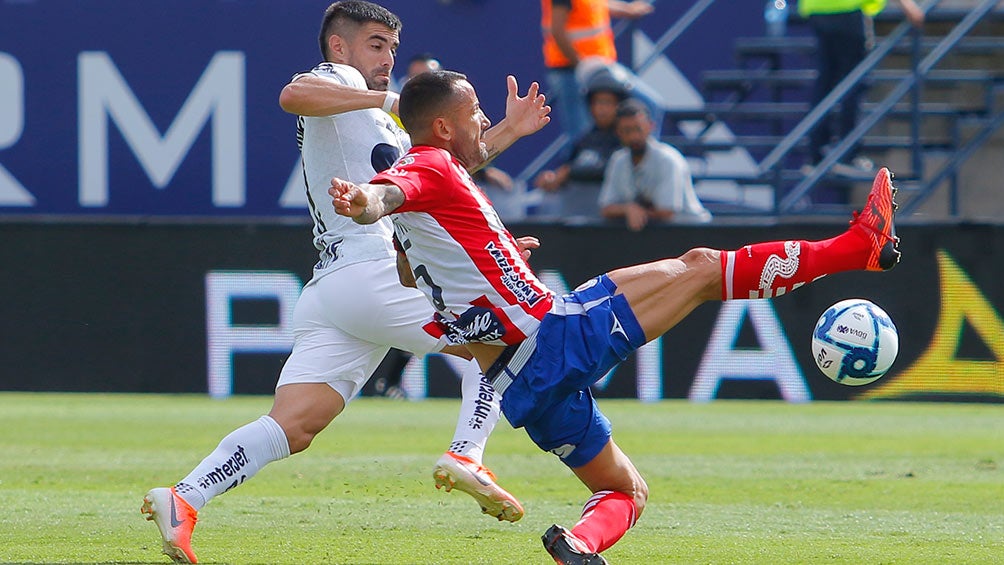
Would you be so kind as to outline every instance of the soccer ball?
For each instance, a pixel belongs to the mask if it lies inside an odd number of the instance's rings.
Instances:
[[[827,377],[838,383],[854,386],[864,385],[875,381],[888,371],[898,354],[898,332],[890,317],[879,307],[866,299],[849,299],[837,303],[827,309],[818,320],[812,335],[812,353],[818,367]]]

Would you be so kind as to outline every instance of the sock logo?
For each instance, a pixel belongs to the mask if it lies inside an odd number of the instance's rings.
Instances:
[[[784,243],[785,259],[773,254],[766,259],[761,275],[759,288],[764,292],[764,296],[772,296],[769,292],[773,287],[776,278],[779,277],[786,279],[790,279],[797,271],[799,266],[800,243],[796,241],[786,241]]]
[[[212,486],[224,482],[238,474],[239,471],[246,466],[249,462],[243,446],[238,445],[236,451],[223,463],[201,477],[196,481],[199,487],[203,489],[208,489]],[[242,482],[245,477],[241,476],[238,482]],[[230,486],[227,490],[237,485],[235,484]]]
[[[492,408],[495,398],[495,391],[488,378],[482,375],[479,382],[478,396],[476,400],[473,415],[467,423],[473,429],[481,429]]]

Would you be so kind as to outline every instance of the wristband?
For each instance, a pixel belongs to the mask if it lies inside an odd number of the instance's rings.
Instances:
[[[393,92],[388,91],[385,96],[385,98],[382,106],[382,110],[391,114],[393,105],[399,100],[399,95]]]

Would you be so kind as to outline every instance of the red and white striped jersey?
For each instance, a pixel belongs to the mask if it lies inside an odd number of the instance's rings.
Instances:
[[[392,215],[396,234],[407,256],[419,287],[437,309],[433,322],[425,328],[434,335],[446,335],[455,343],[480,342],[502,345],[519,343],[535,330],[551,306],[554,296],[537,278],[521,256],[515,239],[503,225],[491,203],[473,181],[463,166],[446,150],[427,146],[416,146],[388,170],[376,175],[372,183],[392,183],[404,191],[405,201]]]

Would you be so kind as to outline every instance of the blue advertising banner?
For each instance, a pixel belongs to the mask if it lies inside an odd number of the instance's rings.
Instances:
[[[107,217],[142,216],[302,217],[305,201],[299,180],[294,118],[282,112],[277,103],[279,91],[292,75],[318,63],[317,32],[326,2],[195,0],[156,2],[101,0],[6,0],[0,3],[0,216],[75,215]],[[410,56],[426,51],[438,55],[446,67],[466,72],[478,89],[489,117],[496,121],[504,114],[505,75],[516,74],[524,91],[531,80],[543,81],[538,1],[384,0],[404,21],[396,75],[400,77]],[[762,20],[754,3],[739,9],[718,2],[675,42],[659,65],[652,65],[652,80],[668,97],[682,96],[682,104],[698,95],[690,84],[704,68],[726,65],[732,60],[731,39],[738,35],[762,33]],[[622,61],[640,57],[642,49],[656,42],[689,6],[657,1],[655,11],[619,40]],[[497,164],[516,174],[559,134],[555,126],[513,147]]]

